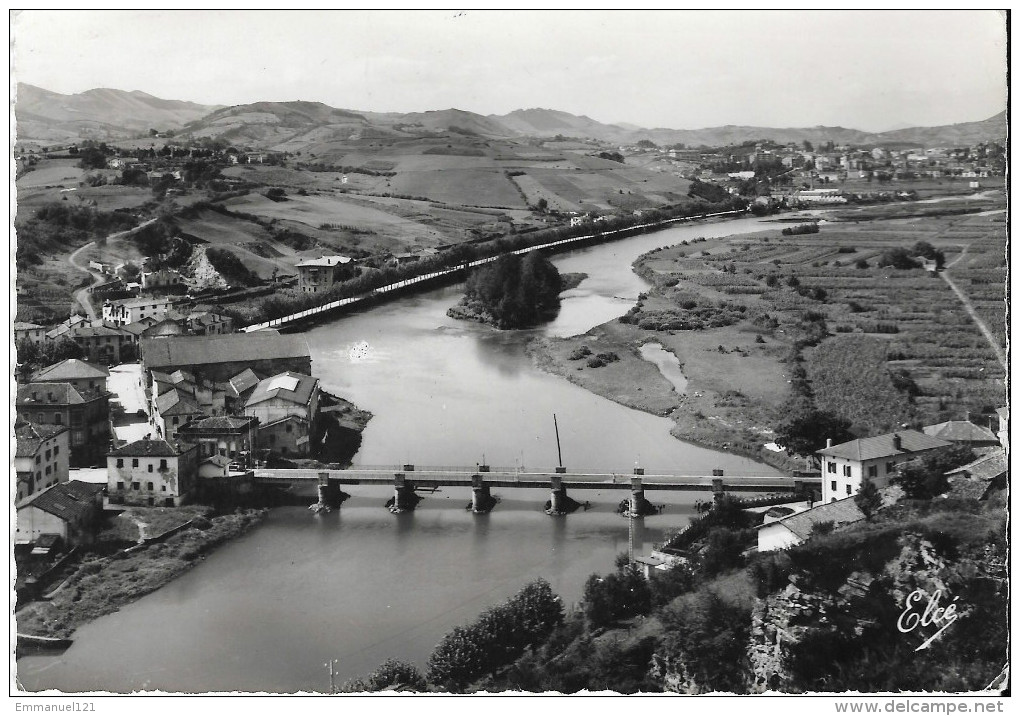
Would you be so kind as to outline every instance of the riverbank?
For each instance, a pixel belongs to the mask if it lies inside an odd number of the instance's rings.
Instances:
[[[536,339],[527,348],[539,368],[562,377],[592,393],[637,410],[669,418],[675,423],[670,433],[678,440],[754,459],[781,470],[797,469],[802,463],[762,447],[773,440],[771,428],[780,418],[778,411],[788,392],[786,372],[779,359],[787,350],[770,344],[756,344],[753,334],[730,328],[680,332],[649,331],[614,320],[599,326],[580,336]],[[640,357],[640,346],[654,341],[676,356],[689,385],[683,394],[678,394],[656,365]],[[600,368],[589,368],[583,360],[570,359],[585,345],[593,354],[616,353],[618,360]]]
[[[244,534],[259,524],[268,513],[266,509],[241,511],[208,519],[198,518],[191,527],[162,542],[83,562],[69,579],[52,593],[50,600],[33,602],[16,612],[18,632],[22,634],[67,639],[81,626],[118,609],[162,587],[194,566],[215,548]]]

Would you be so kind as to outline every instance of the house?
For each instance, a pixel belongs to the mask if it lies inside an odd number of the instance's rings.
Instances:
[[[122,299],[104,302],[102,315],[104,322],[108,321],[115,326],[121,326],[149,317],[161,319],[176,301],[168,298],[140,297],[141,298]]]
[[[226,391],[226,412],[236,413],[243,412],[246,402],[261,379],[249,368],[230,378],[225,387]]]
[[[162,269],[150,272],[141,272],[140,276],[141,282],[141,288],[144,290],[152,290],[175,286],[184,285],[184,280],[179,272],[171,269]]]
[[[14,334],[15,344],[20,345],[24,341],[28,341],[38,346],[44,344],[47,339],[46,333],[47,329],[43,326],[32,323],[24,322],[14,322]]]
[[[287,371],[262,380],[258,383],[245,404],[245,414],[259,418],[261,424],[267,424],[277,419],[291,415],[300,417],[310,422],[314,420],[318,410],[319,392],[319,382],[317,378],[291,371]]]
[[[139,158],[135,157],[112,157],[108,163],[110,168],[117,169],[121,169],[128,168],[135,164],[139,164]]]
[[[865,516],[857,506],[852,496],[841,499],[822,503],[810,509],[798,512],[764,523],[757,528],[758,536],[758,552],[783,550],[801,543],[809,539],[817,524],[830,523],[834,528],[864,520]]]
[[[998,439],[1001,446],[1008,451],[1009,449],[1009,406],[999,408],[995,411],[999,420],[997,434]]]
[[[822,498],[826,503],[857,494],[864,478],[870,479],[879,487],[885,487],[899,464],[926,455],[951,445],[948,441],[913,430],[902,430],[893,433],[849,441],[817,451],[822,463]]]
[[[67,427],[55,425],[37,424],[21,420],[15,428],[16,448],[14,465],[16,478],[16,504],[53,485],[68,481],[69,476],[70,434]]]
[[[169,443],[165,440],[145,438],[126,445],[109,453],[107,457],[108,480],[107,485],[107,504],[118,505],[179,506],[188,500],[195,490],[198,468],[198,447],[194,445]]]
[[[86,360],[92,363],[98,363],[108,365],[135,360],[137,355],[137,337],[129,331],[122,328],[103,325],[88,325],[80,324],[68,330],[68,336],[80,346],[85,354]]]
[[[106,452],[110,435],[109,406],[109,393],[102,391],[79,391],[68,383],[32,382],[18,387],[16,402],[16,412],[21,419],[41,425],[54,425],[70,428],[70,466],[79,467],[91,465]]]
[[[950,491],[945,495],[949,498],[986,500],[992,494],[1006,489],[1008,482],[1008,460],[1004,449],[1000,448],[967,464],[945,473],[950,485]]]
[[[295,415],[289,415],[263,424],[260,422],[258,438],[260,449],[277,453],[284,456],[307,455],[311,453],[313,425],[305,418]]]
[[[260,381],[253,391],[245,404],[244,414],[258,419],[260,427],[259,440],[262,447],[285,454],[307,454],[310,450],[310,444],[316,424],[320,389],[318,379],[311,376],[289,371]]]
[[[198,445],[200,460],[215,456],[225,458],[227,462],[236,462],[249,465],[258,447],[257,439],[259,426],[258,418],[251,416],[216,416],[195,419],[178,428],[177,435],[182,441]]]
[[[319,293],[328,292],[335,284],[353,276],[353,271],[346,265],[353,261],[350,257],[335,255],[330,255],[314,259],[306,259],[296,264],[299,274],[299,291],[306,293]]]
[[[73,327],[88,323],[88,318],[79,314],[75,314],[46,332],[45,336],[47,341],[55,341],[62,337],[70,338],[69,332]]]
[[[231,317],[208,310],[195,310],[188,314],[185,321],[186,332],[196,335],[218,335],[233,332],[233,321]]]
[[[202,415],[202,410],[195,397],[176,387],[156,396],[153,402],[153,408],[150,418],[157,435],[171,441],[176,440],[179,427]]]
[[[199,378],[219,382],[226,381],[248,368],[262,375],[274,375],[283,371],[293,371],[305,374],[311,374],[311,361],[307,344],[300,335],[282,335],[274,331],[262,330],[258,332],[220,335],[155,338],[142,338],[139,344],[144,371],[173,371],[179,369],[189,371]]]
[[[962,444],[974,447],[999,446],[998,438],[987,428],[976,425],[969,421],[950,421],[923,427],[924,434],[932,436],[957,444]]]
[[[32,376],[32,382],[51,382],[68,383],[81,392],[90,390],[103,392],[107,392],[107,384],[111,371],[105,366],[92,364],[78,359],[67,359],[42,369]]]
[[[184,322],[178,319],[165,317],[148,326],[140,333],[140,337],[150,338],[183,335],[186,333]],[[128,324],[132,326],[137,324]]]
[[[22,502],[17,503],[15,543],[33,543],[43,535],[56,535],[71,545],[88,544],[92,541],[102,505],[101,497],[107,485],[74,481],[53,485]]]

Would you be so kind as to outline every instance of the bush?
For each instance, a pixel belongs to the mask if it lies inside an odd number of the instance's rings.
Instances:
[[[781,233],[786,236],[795,235],[811,234],[819,232],[819,225],[816,223],[808,223],[784,228]]]
[[[389,659],[381,665],[365,679],[357,679],[347,682],[340,691],[347,693],[368,692],[376,692],[391,688],[421,692],[426,690],[427,682],[418,668],[412,664],[393,659]]]
[[[647,580],[636,570],[626,566],[621,570],[604,578],[597,574],[591,574],[585,585],[582,600],[583,611],[591,626],[596,628],[609,626],[621,619],[647,613],[651,607],[651,593]]]
[[[579,360],[591,355],[591,351],[586,344],[573,350],[568,357],[569,360]]]
[[[563,609],[561,601],[545,580],[540,579],[531,583],[508,601],[485,612],[472,624],[466,627],[457,627],[442,639],[428,659],[427,679],[431,683],[455,690],[462,688],[471,680],[486,673],[490,673],[516,659],[530,645],[537,644],[563,622]]]

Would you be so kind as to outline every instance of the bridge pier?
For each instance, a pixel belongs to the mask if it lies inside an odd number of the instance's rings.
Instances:
[[[309,509],[316,513],[321,512],[330,512],[334,509],[340,507],[344,501],[351,496],[340,489],[340,483],[339,479],[330,479],[328,472],[320,472],[318,476],[319,481],[317,486],[318,500],[315,504],[309,506]]]
[[[551,484],[551,496],[549,501],[546,506],[546,513],[550,515],[559,516],[569,514],[577,510],[581,505],[568,496],[563,480],[560,474],[555,474],[550,476]]]
[[[496,504],[496,500],[491,496],[490,487],[484,483],[483,477],[478,474],[472,475],[472,494],[471,509],[473,513],[480,514],[485,514],[491,511]]]
[[[725,494],[723,475],[723,470],[715,469],[713,471],[712,488],[714,501],[719,502]]]
[[[414,485],[411,481],[407,480],[403,473],[396,473],[394,476],[394,496],[391,500],[387,502],[387,506],[392,513],[397,514],[405,512],[413,511],[422,498],[415,493]]]

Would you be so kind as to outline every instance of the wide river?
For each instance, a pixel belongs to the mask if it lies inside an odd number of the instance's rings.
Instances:
[[[628,521],[614,512],[625,491],[574,492],[574,498],[591,501],[591,509],[556,519],[541,511],[548,494],[539,490],[495,490],[501,501],[489,516],[467,512],[468,491],[451,488],[427,494],[414,513],[394,516],[382,506],[392,491],[379,487],[352,487],[353,496],[337,511],[317,516],[302,508],[275,508],[262,527],[214,552],[194,569],[158,591],[76,631],[74,645],[61,655],[24,657],[18,661],[18,679],[25,689],[73,691],[272,692],[327,691],[327,661],[338,658],[338,682],[368,673],[390,656],[423,665],[442,635],[516,592],[536,576],[547,579],[568,607],[579,600],[587,576],[612,569],[615,556],[628,549]],[[553,414],[557,415],[564,465],[629,474],[634,467],[702,475],[717,467],[732,475],[776,475],[777,471],[747,459],[682,443],[669,435],[671,421],[617,405],[536,368],[524,350],[531,336],[574,336],[626,312],[647,285],[630,270],[633,259],[651,249],[702,236],[710,238],[768,228],[760,220],[747,218],[721,223],[681,226],[555,257],[560,272],[586,272],[590,277],[565,295],[559,318],[538,331],[503,332],[446,317],[446,310],[461,298],[460,287],[439,289],[352,314],[307,332],[315,372],[325,388],[374,413],[355,461],[360,464],[474,465],[548,467],[557,464]],[[640,553],[689,520],[698,493],[649,492],[650,500],[666,506],[661,514],[634,522],[634,548]]]

